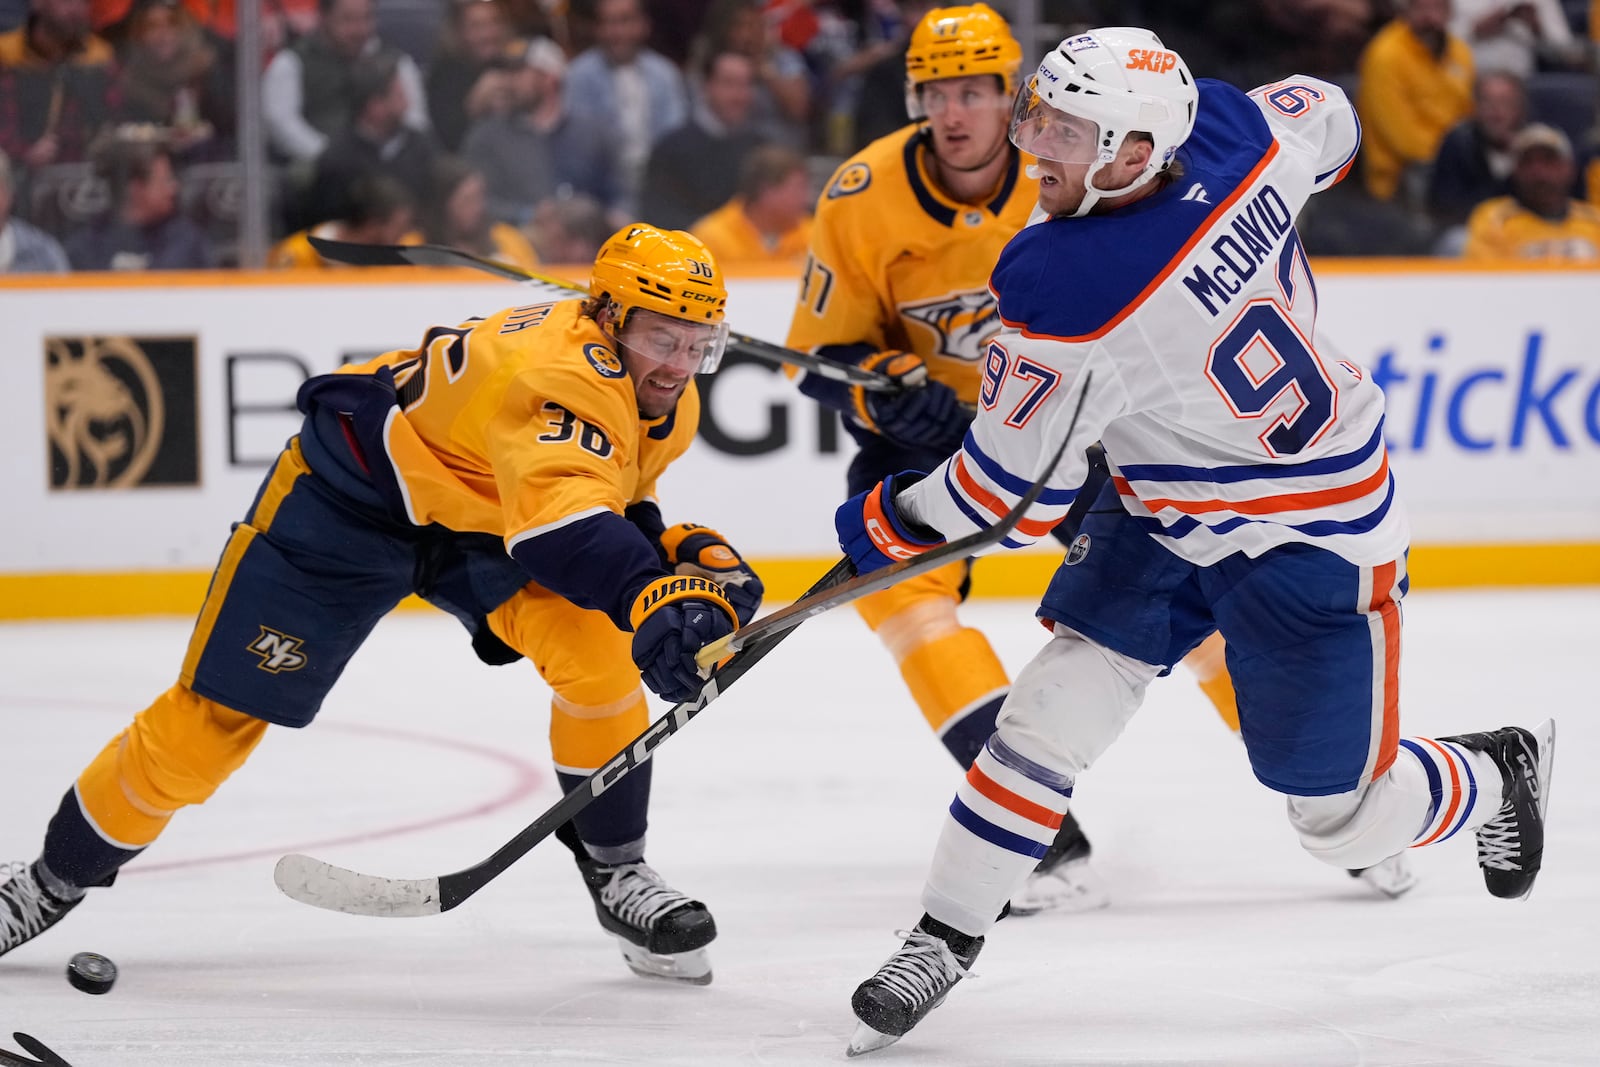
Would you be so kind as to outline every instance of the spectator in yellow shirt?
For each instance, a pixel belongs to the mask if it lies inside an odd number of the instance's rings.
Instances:
[[[809,248],[811,227],[810,210],[813,198],[804,158],[792,150],[778,146],[767,146],[754,150],[741,166],[738,194],[726,204],[692,224],[691,232],[708,246],[719,263],[748,262],[778,262],[801,259]]]
[[[1472,114],[1474,67],[1470,46],[1447,30],[1451,9],[1450,0],[1406,0],[1398,16],[1377,33],[1361,55],[1357,108],[1363,127],[1363,160],[1365,188],[1373,198],[1385,202],[1397,196],[1406,168],[1431,163],[1447,130]]]
[[[415,212],[413,200],[405,186],[387,175],[369,175],[356,181],[351,187],[347,215],[292,234],[275,245],[268,254],[267,266],[271,268],[314,269],[329,266],[309,243],[309,236],[366,244],[414,244],[420,242],[421,236],[413,231]]]
[[[1564,133],[1546,124],[1533,124],[1523,129],[1511,142],[1514,160],[1510,195],[1491,199],[1478,206],[1468,220],[1468,235],[1464,254],[1467,258],[1576,263],[1600,267],[1600,209],[1570,197],[1576,172],[1572,146]]]

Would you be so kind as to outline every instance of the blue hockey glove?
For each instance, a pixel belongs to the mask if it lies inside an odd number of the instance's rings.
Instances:
[[[903,559],[909,559],[943,543],[943,537],[932,528],[909,522],[899,514],[894,504],[894,495],[926,477],[925,472],[905,471],[884,480],[870,490],[852,497],[836,510],[835,525],[841,548],[851,558],[858,574],[865,574]]]
[[[668,561],[676,574],[694,574],[711,579],[721,586],[736,614],[740,626],[749,623],[758,610],[764,596],[764,585],[754,571],[748,566],[720,533],[706,527],[694,524],[682,524],[666,529],[661,535],[660,540]]]
[[[903,384],[903,390],[894,393],[867,390],[858,386],[852,390],[855,415],[862,424],[895,444],[952,451],[959,445],[973,414],[962,407],[955,391],[943,383],[930,379],[926,365],[920,356],[910,353],[889,351],[877,353],[862,362],[861,366],[887,375]]]
[[[634,631],[631,654],[648,688],[673,704],[688,701],[697,696],[704,681],[695,662],[695,653],[706,644],[736,630],[737,616],[718,583],[699,576],[667,576],[651,582],[637,595],[630,616]]]

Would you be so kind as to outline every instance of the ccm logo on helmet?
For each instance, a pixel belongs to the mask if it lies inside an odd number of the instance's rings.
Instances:
[[[1177,56],[1173,53],[1165,51],[1145,49],[1130,49],[1126,69],[1135,70],[1146,70],[1156,73],[1164,73],[1173,70],[1177,63]]]

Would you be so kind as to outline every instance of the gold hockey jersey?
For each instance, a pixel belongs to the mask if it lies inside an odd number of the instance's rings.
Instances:
[[[929,133],[913,124],[872,143],[837,169],[819,201],[807,262],[787,341],[790,347],[813,352],[833,345],[911,351],[923,357],[933,378],[951,386],[965,403],[976,403],[985,341],[1001,328],[987,282],[1001,249],[1026,223],[1036,200],[1037,184],[1022,172],[1028,160],[1015,153],[996,192],[983,204],[952,201],[933,184],[928,167]]]
[[[580,299],[514,307],[455,326],[433,326],[416,349],[391,351],[368,362],[343,368],[344,373],[371,374],[386,366],[393,370],[400,408],[381,430],[384,454],[398,484],[409,519],[419,525],[438,523],[452,530],[493,533],[505,538],[508,547],[607,510],[620,516],[625,508],[653,496],[658,477],[691,444],[699,419],[699,398],[692,381],[672,413],[658,420],[640,419],[633,384],[608,338],[591,319],[579,315]]]

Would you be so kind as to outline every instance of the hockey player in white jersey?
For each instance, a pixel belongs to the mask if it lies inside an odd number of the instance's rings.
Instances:
[[[1383,392],[1359,366],[1336,358],[1318,327],[1316,287],[1292,221],[1309,196],[1340,181],[1358,153],[1360,124],[1340,88],[1296,76],[1246,94],[1221,82],[1195,82],[1181,59],[1147,30],[1111,27],[1064,39],[1016,94],[1010,138],[1038,161],[1040,219],[1007,244],[990,278],[1004,328],[988,349],[978,415],[960,451],[930,473],[904,472],[849,500],[835,515],[841,543],[862,573],[997,522],[1056,452],[1083,397],[1072,441],[1039,501],[1003,545],[1020,548],[1059,523],[1085,477],[1084,445],[1101,440],[1113,474],[1045,595],[1038,613],[1055,636],[1016,679],[990,738],[952,800],[923,894],[924,915],[890,959],[855,991],[852,1055],[883,1047],[908,1031],[968,972],[997,916],[1051,839],[1076,779],[1120,734],[1148,686],[1215,630],[1225,636],[1246,749],[1257,780],[1287,797],[1288,816],[1308,853],[1349,870],[1474,829],[1486,887],[1497,897],[1526,897],[1540,869],[1554,724],[1437,738],[1401,737],[1398,718],[1399,644],[1409,533],[1383,442]]]

